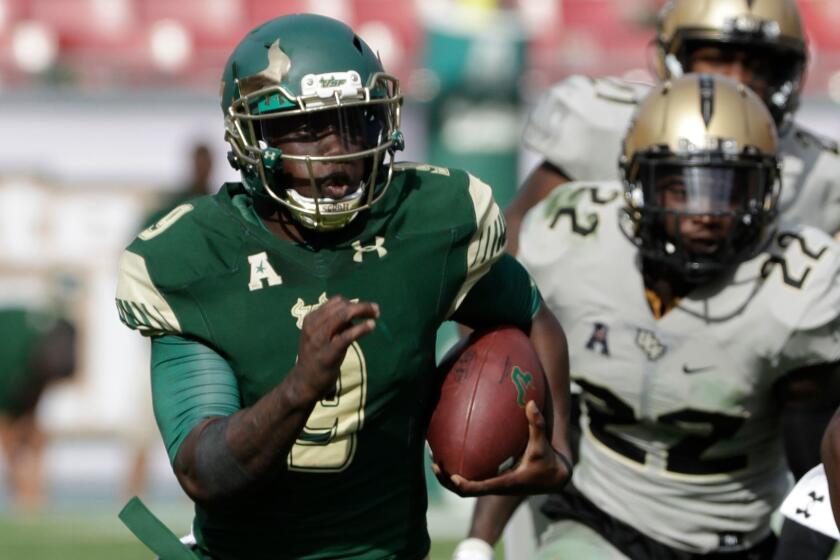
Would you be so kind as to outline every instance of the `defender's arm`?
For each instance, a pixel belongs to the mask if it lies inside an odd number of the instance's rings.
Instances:
[[[527,212],[547,196],[556,187],[572,180],[558,167],[545,160],[539,166],[535,168],[522,184],[516,196],[510,203],[505,212],[505,217],[507,225],[507,249],[509,253],[515,255],[518,249],[519,234],[522,222]]]
[[[777,384],[776,393],[782,407],[781,421],[787,462],[797,480],[820,462],[820,448],[824,431],[840,401],[840,364],[834,363],[805,367],[789,374]],[[775,555],[776,560],[791,558],[823,560],[830,557],[836,543],[833,539],[809,529],[787,518],[783,525]]]
[[[823,437],[821,445],[821,456],[826,472],[832,509],[834,515],[835,521],[840,520],[840,409],[838,409],[831,419]]]

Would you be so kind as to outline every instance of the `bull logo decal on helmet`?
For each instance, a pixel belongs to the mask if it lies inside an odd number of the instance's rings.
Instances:
[[[279,84],[290,71],[292,62],[286,53],[282,50],[278,39],[273,42],[267,52],[268,64],[266,68],[257,74],[251,76],[245,77],[240,80],[240,89],[242,94],[249,94],[271,85]]]

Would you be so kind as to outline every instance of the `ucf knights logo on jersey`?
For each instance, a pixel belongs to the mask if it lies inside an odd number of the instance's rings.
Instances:
[[[655,361],[662,357],[666,350],[666,348],[657,338],[654,332],[644,329],[638,329],[636,336],[636,343],[638,347],[642,349],[650,361]]]

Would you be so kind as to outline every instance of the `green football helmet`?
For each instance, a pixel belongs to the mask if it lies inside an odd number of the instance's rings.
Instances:
[[[225,137],[232,149],[229,155],[230,164],[240,171],[247,189],[255,196],[266,195],[286,207],[297,223],[320,232],[342,228],[361,212],[380,200],[391,183],[394,153],[403,147],[400,119],[401,97],[398,80],[384,71],[377,55],[348,26],[334,19],[310,14],[294,14],[273,19],[252,30],[238,45],[226,63],[221,86],[221,104],[225,117]],[[354,135],[353,145],[362,148],[335,154],[287,154],[270,144],[277,131],[293,130],[326,121],[342,136]],[[360,186],[341,198],[330,198],[318,183],[314,168],[317,163],[358,161],[364,161],[364,177]],[[308,171],[312,197],[304,196],[293,188],[283,173],[284,161],[302,162]]]

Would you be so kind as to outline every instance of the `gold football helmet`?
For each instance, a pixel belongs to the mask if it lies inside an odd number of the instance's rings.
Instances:
[[[663,8],[659,16],[657,36],[658,52],[657,69],[661,79],[675,78],[694,70],[690,62],[692,51],[703,46],[712,46],[743,49],[753,60],[761,59],[760,77],[766,84],[762,97],[779,125],[797,108],[807,56],[805,34],[796,0],[670,0]]]
[[[647,259],[668,265],[680,272],[685,279],[696,282],[703,281],[751,256],[764,238],[766,229],[775,216],[780,187],[777,132],[773,119],[760,99],[746,86],[719,75],[689,74],[684,77],[660,84],[641,102],[624,142],[620,164],[625,186],[626,212],[625,231]]]

